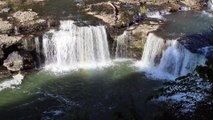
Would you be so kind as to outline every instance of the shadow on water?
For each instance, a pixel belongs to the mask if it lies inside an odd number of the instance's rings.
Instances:
[[[154,104],[145,102],[146,98],[154,93],[154,89],[160,86],[162,82],[159,81],[149,80],[141,73],[134,72],[134,70],[130,68],[125,67],[118,67],[120,68],[113,67],[107,68],[104,70],[83,70],[62,76],[58,77],[52,77],[51,75],[47,75],[43,73],[37,73],[33,75],[29,75],[24,81],[23,85],[22,85],[17,89],[11,90],[7,90],[0,92],[0,114],[1,118],[6,119],[14,120],[25,119],[56,119],[87,120],[95,120],[93,119],[102,120],[149,120],[153,118],[157,110]],[[6,101],[8,98],[10,102],[6,104],[2,103]],[[23,97],[17,100],[16,98],[18,97]],[[16,100],[12,101],[11,103],[11,99],[16,99]],[[5,99],[1,98],[5,96]]]

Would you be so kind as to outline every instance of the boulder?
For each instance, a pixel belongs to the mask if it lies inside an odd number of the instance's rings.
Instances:
[[[18,22],[23,23],[34,20],[34,19],[38,18],[38,14],[36,12],[28,11],[18,11],[14,13],[13,12],[12,17],[14,17]]]
[[[9,36],[6,34],[0,34],[0,48],[6,48],[12,45],[20,43],[22,39],[22,36]]]
[[[14,52],[12,52],[12,53],[8,55],[7,59],[3,61],[5,62],[3,64],[8,70],[13,71],[21,71],[19,70],[23,69],[23,57],[16,51]]]
[[[11,25],[9,22],[10,21],[5,21],[0,18],[0,27],[1,25],[0,29],[0,33],[11,33],[13,29],[12,23]]]
[[[48,27],[47,23],[48,22],[44,19],[39,18],[38,14],[36,12],[30,11],[18,11],[14,13],[13,12],[12,16],[17,22],[16,26],[18,27],[20,33],[26,34],[34,32],[38,32],[44,30]]]

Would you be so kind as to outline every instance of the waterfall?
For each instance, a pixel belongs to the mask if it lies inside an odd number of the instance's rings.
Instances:
[[[15,26],[14,29],[14,33],[15,35],[19,35],[20,33],[19,32],[19,28]]]
[[[213,0],[208,0],[207,4],[209,9],[213,10]]]
[[[106,31],[104,26],[87,26],[79,27],[75,25],[73,21],[61,21],[60,23],[60,27],[59,31],[56,31],[52,30],[43,35],[43,50],[45,58],[45,68],[54,71],[67,71],[80,68],[97,67],[102,66],[109,65],[110,61],[110,56],[108,47],[107,36]]]
[[[127,54],[128,50],[127,51],[128,46],[128,42],[130,39],[127,31],[123,31],[125,32],[121,35],[119,36],[118,37],[116,41],[116,51],[115,55],[116,59],[119,58],[127,58]]]
[[[39,37],[35,37],[35,44],[37,56],[37,63],[38,61],[37,67],[39,68],[41,65],[42,64],[41,60],[42,62],[41,57],[41,43],[39,39]]]
[[[40,44],[39,37],[36,37],[35,39],[35,43],[36,51],[39,55],[41,53],[40,49],[41,50]]]
[[[150,77],[164,79],[174,79],[180,76],[186,75],[187,74],[193,72],[193,71],[197,65],[202,65],[205,63],[206,59],[204,55],[203,55],[192,53],[183,46],[176,40],[167,40],[167,41],[162,38],[159,37],[152,33],[150,33],[145,44],[143,55],[141,60],[138,64],[142,70],[146,71]]]

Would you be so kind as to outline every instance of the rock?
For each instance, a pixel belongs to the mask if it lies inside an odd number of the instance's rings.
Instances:
[[[8,5],[6,1],[0,1],[0,9],[1,9],[7,6]]]
[[[34,32],[39,32],[46,29],[48,27],[47,23],[48,22],[44,19],[39,18],[38,14],[36,12],[28,11],[18,11],[13,14],[12,13],[12,17],[18,22],[16,25],[18,28],[20,33],[25,34],[31,33]]]
[[[20,54],[23,58],[23,70],[31,69],[35,68],[35,62],[31,52],[25,51],[21,51]]]
[[[23,69],[23,57],[16,51],[8,55],[8,56],[6,60],[5,59],[3,64],[8,70],[13,71],[21,71],[19,70]]]
[[[25,34],[31,33],[34,32],[39,32],[46,29],[48,26],[46,22],[46,20],[42,19],[39,19],[31,21],[24,23],[26,24],[20,24],[22,25],[17,27],[19,27],[19,32]]]
[[[28,11],[18,11],[14,13],[13,12],[12,17],[14,17],[18,22],[22,23],[34,20],[34,19],[38,18],[38,14],[36,12]]]
[[[11,72],[6,69],[8,68],[6,68],[2,66],[1,68],[0,66],[0,79],[4,78],[8,78],[12,76]]]
[[[198,9],[198,10],[202,9],[205,5],[206,4],[205,0],[186,0],[182,1],[182,2],[193,9]]]
[[[6,13],[10,11],[12,9],[8,8],[4,8],[0,10],[0,13]]]
[[[3,21],[0,17],[0,33],[11,33],[13,29],[12,23],[11,25],[9,22],[10,21]]]
[[[22,36],[9,36],[6,34],[0,34],[0,48],[6,48],[12,45],[20,43],[22,39]]]
[[[95,17],[96,17],[102,20],[106,23],[111,24],[109,25],[114,25],[115,23],[114,8],[107,2],[103,2],[99,3],[90,5],[88,5],[86,10],[84,10],[88,13],[86,14],[93,15]]]
[[[0,47],[0,59],[3,59],[4,57],[4,53],[2,49]]]

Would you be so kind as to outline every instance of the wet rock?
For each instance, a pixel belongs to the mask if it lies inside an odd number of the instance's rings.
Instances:
[[[7,59],[3,61],[5,62],[3,64],[8,70],[13,71],[20,71],[23,67],[23,57],[16,51],[8,55]]]
[[[187,35],[178,39],[179,43],[180,43],[190,51],[194,53],[198,53],[205,54],[207,58],[211,59],[212,61],[213,57],[213,53],[212,55],[213,49],[213,28],[209,28],[211,29],[207,31],[202,32],[204,33],[200,33],[189,35]]]
[[[9,21],[3,21],[0,17],[0,33],[8,33],[12,32],[13,27],[12,24],[9,23]]]
[[[6,34],[0,34],[0,48],[6,48],[12,45],[20,43],[22,39],[22,36],[9,36]]]
[[[26,70],[35,68],[35,63],[32,53],[28,51],[20,51],[20,54],[23,58],[23,70]]]
[[[0,79],[5,78],[11,77],[12,76],[11,72],[6,69],[8,68],[6,68],[2,66],[1,68],[0,66]]]

